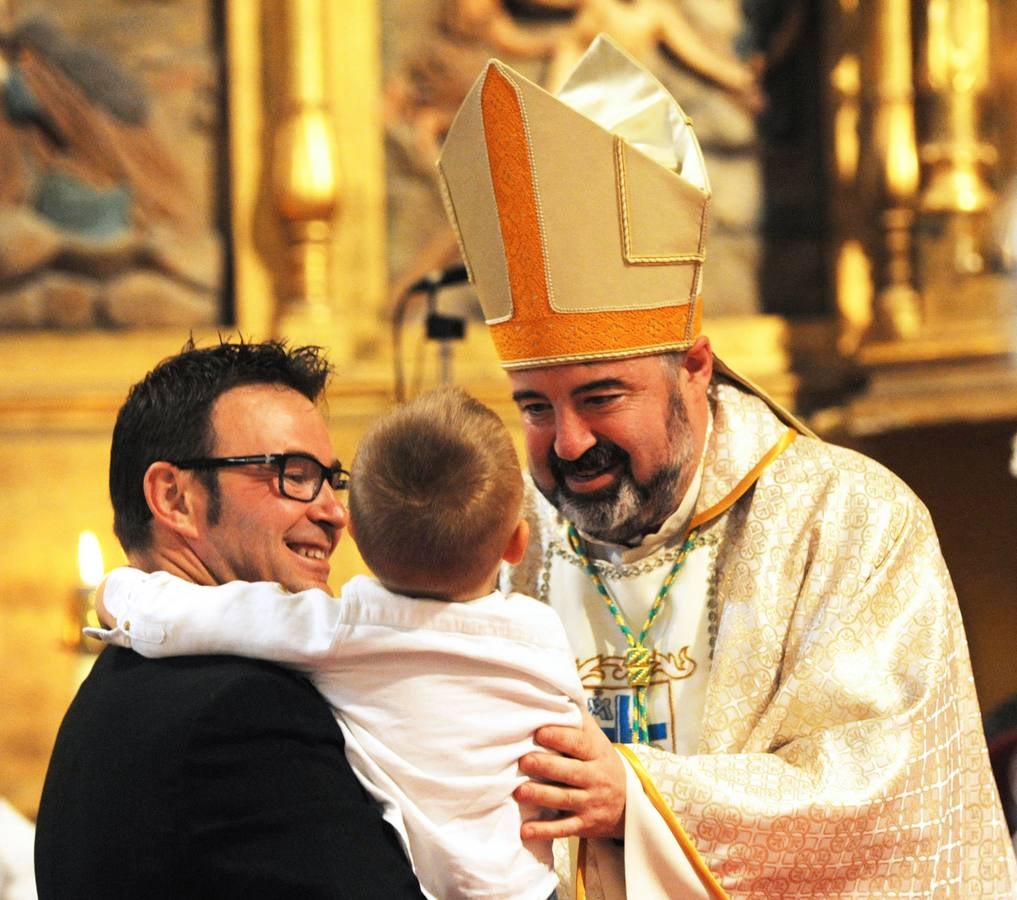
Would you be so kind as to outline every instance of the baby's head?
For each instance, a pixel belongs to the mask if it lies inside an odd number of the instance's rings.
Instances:
[[[465,601],[489,592],[501,560],[519,561],[529,533],[520,519],[522,480],[518,459],[508,431],[496,414],[460,388],[443,388],[421,396],[384,416],[363,437],[351,467],[349,503],[352,535],[365,562],[383,585],[401,594]]]

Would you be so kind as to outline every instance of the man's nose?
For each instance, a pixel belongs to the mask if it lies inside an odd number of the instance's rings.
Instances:
[[[585,422],[582,416],[570,410],[566,409],[558,412],[555,422],[555,434],[554,449],[559,458],[566,460],[576,460],[586,451],[596,444],[597,439]]]
[[[316,522],[329,525],[337,531],[345,527],[348,521],[348,510],[329,483],[325,480],[316,498],[309,504],[307,516]]]

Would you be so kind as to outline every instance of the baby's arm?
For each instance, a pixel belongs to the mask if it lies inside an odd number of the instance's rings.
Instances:
[[[88,633],[109,643],[131,648],[147,657],[228,653],[281,662],[310,671],[320,667],[335,654],[339,603],[323,590],[312,589],[295,594],[286,593],[276,582],[233,582],[217,586],[200,586],[163,572],[147,573],[131,568],[119,568],[110,573],[103,587],[102,600],[108,620],[116,624],[111,630],[89,629]]]

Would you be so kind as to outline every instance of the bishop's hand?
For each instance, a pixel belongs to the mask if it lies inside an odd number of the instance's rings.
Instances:
[[[593,718],[584,711],[582,727],[546,726],[537,731],[535,737],[538,744],[554,752],[533,751],[520,758],[520,770],[532,779],[519,786],[513,794],[518,801],[560,811],[560,818],[548,820],[533,820],[522,825],[521,835],[524,840],[578,836],[592,838],[620,838],[624,836],[625,791],[626,778],[624,764]]]

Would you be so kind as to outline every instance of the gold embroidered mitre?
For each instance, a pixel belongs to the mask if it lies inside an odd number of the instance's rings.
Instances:
[[[464,101],[449,131],[438,164],[445,205],[504,368],[515,369],[594,359],[632,356],[686,349],[700,332],[702,267],[710,193],[702,153],[687,117],[659,81],[606,37],[598,36],[560,91],[554,96],[497,60],[490,61]]]

